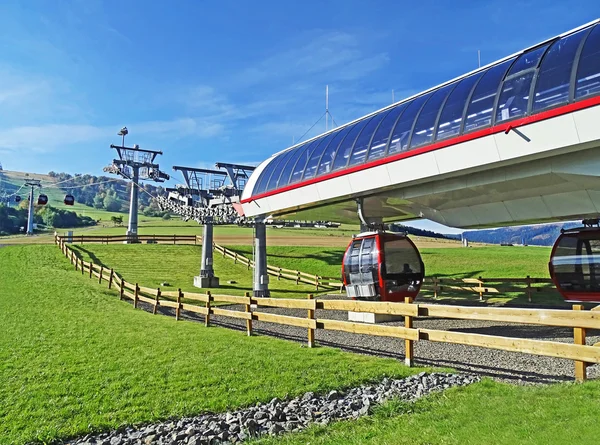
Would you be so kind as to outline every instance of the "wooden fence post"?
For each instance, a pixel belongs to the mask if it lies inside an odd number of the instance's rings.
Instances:
[[[85,271],[84,261],[82,257],[81,260],[81,272],[83,276]]]
[[[316,291],[320,290],[319,289],[319,276],[315,275],[315,281]]]
[[[483,299],[483,280],[481,276],[478,279],[479,283],[478,283],[480,288],[479,295],[479,300],[482,301]]]
[[[296,279],[296,284],[298,285],[300,281],[300,271],[296,271],[297,276]]]
[[[277,280],[279,281],[281,278],[282,274],[282,270],[280,267],[278,270]]]
[[[237,264],[238,258],[238,254],[239,253],[235,252],[234,259],[234,264]]]
[[[124,281],[121,277],[120,288],[120,300],[123,300],[124,294]]]
[[[406,339],[405,342],[405,365],[409,367],[413,367],[414,349],[413,341]],[[408,315],[409,316],[405,316],[405,328],[413,328],[413,320],[412,316]],[[412,304],[412,298],[408,297],[405,297],[405,304]]]
[[[154,306],[153,310],[153,314],[156,315],[157,311],[157,308],[160,304],[159,299],[161,295],[161,291],[160,288],[157,288],[157,292]]]
[[[75,270],[78,271],[79,269],[79,259],[76,255],[75,260]]]
[[[528,299],[528,303],[532,301],[532,296],[531,281],[531,277],[528,275],[526,278],[527,289],[526,290]]]
[[[251,336],[252,334],[252,320],[251,318],[246,320],[247,336]],[[245,307],[245,312],[251,314],[251,304],[246,304]],[[246,298],[250,298],[250,293],[246,291],[245,296]]]
[[[114,269],[112,268],[111,267],[110,271],[108,287],[108,289],[111,289],[112,287],[114,276]]]
[[[93,263],[91,260],[89,263],[89,277],[91,280],[93,273]]]
[[[176,236],[174,233],[173,238],[173,243],[175,246],[176,242]]]
[[[433,277],[434,291],[434,299],[437,299],[438,297],[438,280],[437,276],[435,276]]]
[[[103,283],[102,282],[103,270],[104,268],[102,264],[101,266],[99,276],[99,284]]]
[[[181,308],[181,304],[182,292],[180,288],[178,289],[177,304],[178,304],[176,310],[176,321],[179,321],[180,317]]]
[[[581,361],[575,361],[575,379],[578,381],[585,381],[587,378],[587,369],[588,363]],[[580,345],[586,345],[586,328],[578,328],[574,328],[574,343]],[[573,305],[573,310],[584,310],[584,306],[579,304]]]
[[[315,330],[309,327],[308,332],[308,346],[309,348],[313,348],[315,344],[314,345],[315,339]],[[314,320],[315,318],[315,310],[309,308],[308,313],[308,319],[310,320]],[[309,300],[313,300],[313,294],[309,294],[308,297]]]
[[[139,291],[139,287],[138,283],[135,284],[134,299],[134,308],[137,308],[138,303]]]
[[[212,299],[211,292],[209,291],[207,291],[207,295],[208,299],[207,298],[206,306],[207,312],[205,316],[205,327],[209,327],[210,322],[210,318],[211,300]]]

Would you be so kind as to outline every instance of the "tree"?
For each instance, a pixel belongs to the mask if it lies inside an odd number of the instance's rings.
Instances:
[[[121,207],[121,204],[116,195],[110,194],[108,192],[103,201],[103,205],[106,210],[116,212],[116,211],[120,211]]]
[[[102,195],[98,194],[93,198],[94,207],[98,209],[102,209],[104,206],[104,198]]]

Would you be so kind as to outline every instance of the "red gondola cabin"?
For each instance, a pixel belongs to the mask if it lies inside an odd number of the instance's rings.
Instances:
[[[422,285],[425,272],[424,265],[417,248],[409,238],[402,234],[387,232],[367,232],[353,238],[345,253],[342,267],[343,279],[348,296],[352,299],[403,302],[407,296],[412,299],[416,298]]]
[[[47,195],[43,194],[40,194],[38,197],[37,205],[45,205],[48,203],[48,199]]]
[[[75,198],[72,196],[74,195],[67,194],[64,199],[64,204],[69,206],[73,206],[75,201]]]
[[[549,272],[557,289],[566,301],[573,302],[600,302],[600,227],[564,230],[556,241],[552,250],[549,265]]]

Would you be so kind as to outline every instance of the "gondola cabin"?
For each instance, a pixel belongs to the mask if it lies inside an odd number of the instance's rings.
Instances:
[[[48,203],[48,199],[47,195],[43,194],[40,194],[38,197],[37,205],[45,205]]]
[[[422,285],[425,272],[424,265],[418,250],[412,241],[406,235],[389,232],[366,232],[353,238],[344,255],[342,268],[343,280],[348,296],[353,299],[382,301],[403,302],[407,296],[412,299],[416,298]]]
[[[64,199],[64,204],[69,206],[73,206],[75,202],[75,199],[73,195],[67,194]]]
[[[549,265],[549,273],[557,289],[566,301],[573,302],[600,302],[600,228],[594,227],[564,230],[556,241],[552,250]]]

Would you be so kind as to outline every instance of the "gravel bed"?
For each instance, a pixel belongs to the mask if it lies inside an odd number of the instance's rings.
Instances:
[[[574,362],[570,360],[462,345],[425,341],[414,342],[414,365],[421,366],[449,367],[461,372],[474,373],[501,381],[519,384],[534,384],[553,383],[574,380]],[[524,338],[573,343],[573,330],[568,328],[466,320],[422,318],[414,320],[414,327],[520,338]],[[404,340],[400,339],[317,329],[315,333],[316,344],[335,347],[352,352],[404,360]],[[253,333],[272,336],[307,344],[307,330],[303,328],[253,321]],[[226,317],[211,315],[211,324],[238,330],[246,330],[245,321]],[[259,311],[302,317],[306,317],[306,310],[261,307]],[[347,321],[347,311],[316,310],[316,317]],[[600,330],[587,330],[587,344],[591,345],[600,341]],[[600,376],[600,365],[588,366],[588,377],[593,378]],[[202,317],[182,311],[182,319],[203,320]],[[173,309],[160,308],[160,312],[171,315],[175,313]],[[403,321],[384,323],[390,326],[403,326]],[[230,305],[226,308],[236,310],[244,310],[240,305]]]
[[[353,388],[344,392],[334,390],[325,395],[316,395],[310,391],[301,397],[284,401],[274,398],[268,403],[262,404],[236,411],[218,414],[210,414],[147,425],[139,428],[127,427],[120,430],[89,436],[61,443],[72,445],[125,445],[178,444],[197,445],[241,443],[251,438],[269,435],[275,436],[288,432],[300,431],[312,424],[326,425],[333,421],[345,419],[356,419],[370,413],[374,406],[392,398],[398,398],[410,402],[436,391],[441,391],[454,386],[463,386],[479,381],[479,376],[434,373],[430,374],[422,373],[403,379],[383,379],[380,383]]]

